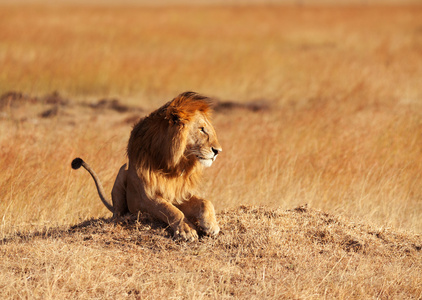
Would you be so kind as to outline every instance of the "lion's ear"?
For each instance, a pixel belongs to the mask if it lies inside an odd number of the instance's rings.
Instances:
[[[186,113],[174,106],[170,105],[167,110],[166,115],[166,119],[168,119],[171,124],[180,125],[184,125],[188,120]]]
[[[175,124],[178,123],[179,119],[178,115],[177,114],[172,107],[169,107],[166,113],[166,119],[168,119],[171,124]]]

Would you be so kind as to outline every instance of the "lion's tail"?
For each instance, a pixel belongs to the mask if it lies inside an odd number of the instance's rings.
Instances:
[[[92,168],[85,162],[80,158],[76,158],[72,161],[71,165],[74,170],[78,169],[82,166],[88,171],[94,180],[99,196],[104,205],[113,213],[114,213],[113,207],[110,203],[110,201],[105,198],[105,193],[100,180],[99,178]]]

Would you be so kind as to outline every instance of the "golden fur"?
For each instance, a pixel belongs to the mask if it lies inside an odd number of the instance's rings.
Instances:
[[[211,235],[218,235],[219,227],[215,218],[214,207],[210,201],[195,196],[195,190],[200,180],[203,168],[211,165],[221,150],[215,131],[210,122],[210,99],[192,92],[186,92],[177,97],[138,122],[134,127],[131,133],[127,150],[129,162],[121,167],[117,176],[112,192],[113,205],[109,204],[105,197],[99,180],[94,171],[81,159],[75,159],[72,163],[73,168],[84,166],[94,178],[101,200],[117,217],[128,212],[135,214],[139,211],[147,212],[153,216],[169,224],[174,231],[175,236],[188,240],[193,240],[197,238],[197,229]]]

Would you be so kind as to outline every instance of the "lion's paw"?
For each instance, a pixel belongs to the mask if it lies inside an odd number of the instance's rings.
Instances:
[[[177,239],[179,239],[191,242],[196,240],[198,239],[198,235],[196,229],[194,229],[192,225],[191,225],[186,222],[181,222],[176,228],[174,231],[174,237]]]
[[[201,228],[205,233],[206,235],[213,236],[217,236],[220,231],[220,227],[218,226],[217,222],[212,222],[205,224],[201,224]]]

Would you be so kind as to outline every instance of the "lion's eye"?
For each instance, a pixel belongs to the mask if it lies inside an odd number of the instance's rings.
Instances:
[[[207,133],[206,132],[204,127],[200,127],[200,131],[203,133]]]

